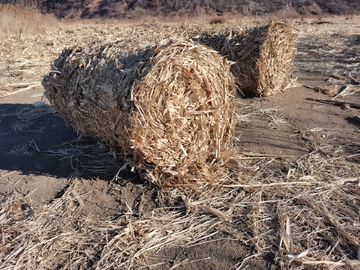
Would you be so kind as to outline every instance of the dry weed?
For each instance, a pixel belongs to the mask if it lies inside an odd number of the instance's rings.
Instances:
[[[31,35],[40,34],[46,31],[50,26],[55,24],[57,20],[51,15],[43,15],[38,11],[34,9],[22,8],[18,6],[9,4],[0,5],[0,37],[5,38],[12,37],[16,38],[20,40],[24,34],[26,36]]]
[[[226,232],[246,245],[254,245],[256,254],[239,261],[233,268],[240,269],[260,256],[271,254],[281,267],[306,269],[307,266],[333,266],[338,268],[357,267],[359,263],[358,252],[360,245],[359,193],[360,173],[359,164],[349,162],[343,147],[332,145],[327,134],[320,130],[308,130],[306,135],[311,139],[312,151],[291,164],[287,173],[265,169],[267,165],[272,159],[255,158],[243,160],[241,155],[233,155],[220,166],[214,168],[215,177],[219,179],[218,183],[205,189],[203,193],[194,195],[177,189],[162,189],[158,194],[158,200],[162,207],[156,208],[150,213],[141,213],[141,207],[134,209],[130,208],[114,220],[101,220],[81,215],[81,209],[84,203],[81,194],[76,193],[77,179],[67,190],[63,196],[47,206],[16,208],[19,202],[15,202],[10,198],[1,205],[0,220],[2,235],[0,263],[2,269],[44,269],[60,267],[64,269],[135,269],[159,265],[169,265],[169,261],[156,258],[156,252],[176,246],[187,247],[206,244],[209,237],[214,236],[219,231]],[[84,147],[78,151],[84,153]],[[63,157],[70,155],[64,152]]]
[[[312,269],[316,268],[355,269],[359,266],[360,204],[360,167],[353,154],[348,153],[345,146],[334,145],[322,129],[302,132],[312,150],[295,162],[288,164],[288,172],[267,169],[267,165],[273,163],[275,157],[234,155],[223,156],[222,165],[214,164],[214,174],[219,180],[216,185],[206,187],[205,192],[195,195],[176,189],[160,190],[157,200],[163,205],[148,214],[130,208],[116,219],[108,220],[94,219],[81,214],[84,194],[76,194],[76,180],[63,196],[48,205],[33,207],[29,201],[15,201],[11,197],[0,205],[0,269],[7,269],[98,269],[131,268],[136,269],[159,265],[171,266],[170,262],[156,258],[156,252],[176,246],[206,245],[209,237],[223,230],[245,245],[255,246],[255,253],[240,260],[232,269],[242,269],[262,256],[270,256],[284,269]],[[64,25],[55,32],[49,34],[55,45],[38,47],[35,37],[20,49],[10,49],[14,40],[0,41],[2,59],[36,62],[40,55],[30,49],[46,51],[41,61],[49,62],[65,47],[74,47],[80,34],[85,43],[101,39],[121,39],[124,51],[151,43],[172,35],[182,37],[209,29],[209,23],[202,25],[186,22],[181,24],[161,23],[151,25],[127,24],[123,25],[82,23],[74,25]],[[72,162],[74,168],[108,175],[132,165],[119,163],[120,155],[99,144],[79,145],[69,143],[63,150],[47,153]],[[333,25],[315,25],[294,24],[304,33],[298,40],[310,44],[314,37],[327,37],[319,43],[328,44],[330,31],[345,31],[350,35],[357,35],[356,19],[346,21],[346,27],[339,30]],[[217,33],[225,28],[241,30],[259,23],[226,20],[224,24],[211,25]],[[314,71],[334,72],[327,67],[313,62]],[[20,72],[20,64],[12,62],[11,68],[14,73]],[[352,70],[359,62],[354,62],[342,68]],[[239,114],[239,119],[247,120],[247,116]],[[45,70],[37,69],[38,74],[45,74]],[[307,67],[298,62],[297,68]],[[28,147],[36,146],[28,142]],[[356,143],[351,147],[360,147]]]

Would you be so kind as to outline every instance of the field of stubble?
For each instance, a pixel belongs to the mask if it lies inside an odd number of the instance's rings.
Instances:
[[[86,136],[81,137],[68,127],[50,106],[32,107],[33,102],[43,100],[42,76],[49,72],[51,63],[64,48],[100,42],[119,40],[124,53],[169,38],[193,38],[205,31],[218,32],[225,29],[240,31],[267,23],[269,18],[231,18],[219,24],[210,24],[208,19],[177,22],[71,21],[58,21],[50,17],[14,15],[1,19],[0,46],[0,269],[357,269],[360,265],[360,116],[359,112],[360,100],[360,17],[322,17],[290,19],[285,22],[298,30],[297,53],[293,70],[293,83],[285,92],[269,98],[236,99],[238,110],[235,144],[237,151],[236,157],[218,176],[217,185],[202,194],[192,195],[177,189],[161,190],[153,186],[129,168],[119,171],[123,166],[121,154]],[[321,103],[307,98],[326,100],[333,102]]]

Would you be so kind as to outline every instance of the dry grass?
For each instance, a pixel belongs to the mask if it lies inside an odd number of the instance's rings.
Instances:
[[[142,23],[131,21],[122,21],[112,20],[94,21],[90,20],[78,21],[73,21],[67,20],[54,23],[52,27],[47,27],[52,24],[47,22],[46,17],[41,17],[41,22],[37,23],[33,22],[31,17],[22,16],[19,20],[21,19],[21,25],[40,25],[41,31],[34,31],[31,29],[23,29],[21,36],[24,39],[19,39],[19,31],[9,31],[5,38],[0,38],[0,96],[6,96],[17,91],[22,90],[26,91],[41,84],[42,76],[49,71],[49,67],[52,61],[57,58],[64,48],[79,46],[85,46],[85,44],[93,44],[100,41],[105,42],[117,41],[123,53],[146,47],[152,44],[158,43],[162,40],[167,39],[189,38],[193,36],[197,33],[213,30],[217,32],[226,29],[230,29],[234,31],[241,31],[250,27],[259,25],[265,22],[255,21],[248,18],[241,19],[237,18],[228,19],[225,23],[212,25],[209,22],[209,18],[205,18],[201,21],[194,20],[170,22],[148,22]],[[45,21],[46,29],[41,28]],[[19,83],[26,85],[27,89],[25,86],[19,86]]]
[[[12,37],[16,38],[20,40],[23,35],[27,36],[41,33],[47,30],[49,27],[54,25],[58,21],[51,15],[43,15],[38,11],[34,9],[21,8],[21,7],[9,4],[0,5],[0,37],[3,38]]]
[[[169,262],[155,257],[158,251],[176,246],[186,247],[207,244],[208,238],[220,231],[227,232],[235,240],[254,245],[257,253],[234,265],[233,269],[241,269],[259,256],[272,253],[282,268],[312,269],[316,267],[356,268],[360,264],[358,253],[360,246],[359,192],[360,174],[359,164],[349,162],[342,147],[332,145],[326,133],[319,130],[308,130],[308,134],[313,148],[312,152],[300,158],[294,163],[290,164],[288,172],[272,171],[265,167],[275,160],[262,158],[242,159],[241,155],[234,156],[216,169],[216,176],[219,182],[201,194],[192,195],[178,189],[162,189],[157,198],[162,207],[154,209],[151,213],[143,212],[141,205],[135,209],[129,208],[115,220],[107,220],[95,219],[82,215],[81,209],[84,205],[83,195],[76,193],[77,180],[74,180],[63,196],[48,205],[31,208],[31,203],[25,200],[19,201],[9,198],[1,205],[0,216],[0,226],[2,234],[0,264],[2,269],[53,269],[57,267],[64,269],[131,269],[148,268],[162,265],[169,266]],[[99,155],[94,152],[94,158],[99,159]]]
[[[31,86],[35,82],[40,84],[43,75],[48,71],[51,61],[57,57],[65,47],[72,47],[83,44],[89,44],[99,41],[112,41],[117,40],[121,43],[124,52],[143,47],[168,38],[191,38],[206,32],[218,33],[225,30],[235,33],[243,33],[249,29],[263,26],[269,23],[269,18],[256,19],[248,17],[226,17],[226,21],[221,24],[209,24],[210,18],[205,18],[201,21],[197,20],[169,22],[160,21],[143,23],[128,21],[105,20],[101,21],[67,21],[54,23],[52,28],[46,26],[45,31],[38,32],[25,28],[21,35],[24,39],[19,41],[19,31],[9,31],[7,37],[0,39],[0,71],[3,75],[0,79],[0,94],[6,95],[19,89],[13,85],[20,82],[27,83]],[[324,19],[322,20],[336,20],[335,24],[314,24],[314,19],[296,19],[285,22],[300,30],[297,47],[300,54],[309,55],[308,59],[297,63],[296,69],[304,67],[310,61],[311,65],[306,68],[334,75],[342,72],[335,60],[334,55],[340,55],[346,41],[343,37],[358,35],[357,27],[359,19],[355,16],[345,21],[343,17]],[[40,23],[34,23],[31,16],[23,16],[18,19],[24,22],[20,25],[26,26],[43,25],[44,20],[49,26],[47,17],[41,19]],[[321,62],[311,61],[311,54],[326,52],[326,56],[329,56],[329,61]],[[347,72],[358,69],[358,62],[354,57],[354,61]],[[0,28],[5,29],[10,25],[17,24],[7,24]],[[302,47],[302,44],[310,44],[313,46]],[[345,35],[335,35],[340,32]]]
[[[355,17],[344,19],[345,18],[329,17],[320,18],[316,20],[306,19],[294,22],[294,27],[300,29],[301,31],[297,40],[298,47],[297,56],[298,61],[295,70],[306,70],[312,72],[317,72],[330,77],[328,82],[330,91],[334,92],[331,88],[335,88],[336,93],[341,86],[352,84],[351,74],[360,78],[360,66],[359,55],[357,51],[360,41],[358,40],[359,32],[356,26],[360,21],[359,16]],[[341,25],[337,22],[341,20]],[[318,62],[316,59],[322,59]]]
[[[214,170],[217,184],[206,188],[202,194],[192,195],[178,189],[160,190],[157,199],[162,205],[151,213],[145,213],[139,208],[130,208],[115,220],[94,219],[83,215],[81,211],[85,194],[76,193],[77,178],[63,196],[50,204],[34,207],[28,199],[18,200],[9,198],[0,205],[0,269],[140,269],[156,269],[156,265],[169,268],[175,265],[156,257],[156,252],[176,246],[206,245],[209,237],[223,230],[243,244],[255,246],[255,254],[247,254],[231,269],[242,269],[259,258],[271,254],[282,269],[357,269],[359,264],[360,206],[359,194],[360,170],[358,160],[348,153],[345,146],[334,145],[325,132],[319,129],[307,131],[305,135],[312,151],[294,162],[287,161],[288,171],[270,170],[267,166],[275,161],[276,157],[235,155],[223,156],[222,163],[215,163]],[[16,36],[0,41],[1,65],[7,65],[13,74],[9,83],[41,81],[41,76],[47,72],[50,61],[59,55],[64,47],[74,47],[81,35],[83,44],[95,41],[116,39],[122,44],[124,52],[153,43],[167,37],[188,37],[196,33],[212,30],[216,32],[226,29],[242,32],[261,23],[252,21],[228,20],[222,24],[205,24],[189,22],[177,24],[168,23],[142,24],[91,23],[61,24],[55,31],[46,32],[47,36],[35,35],[20,44]],[[122,155],[98,144],[77,146],[69,144],[62,150],[46,153],[71,162],[75,170],[79,168],[78,163],[82,163],[84,172],[113,176],[120,170],[133,164],[118,163]],[[339,39],[331,39],[331,32],[345,31],[347,35],[358,35],[358,19],[354,18],[345,22],[345,27],[323,24],[315,26],[294,20],[294,25],[301,30],[300,41],[316,40],[319,47],[329,44],[335,48]],[[315,62],[309,67],[327,74],[337,70],[335,61],[325,64]],[[24,148],[15,150],[35,149],[36,145],[29,141]],[[359,63],[355,62],[343,68],[353,70]],[[247,117],[239,112],[238,119],[247,121]],[[305,67],[305,63],[299,63],[298,68]],[[275,123],[282,123],[281,119],[274,119]]]

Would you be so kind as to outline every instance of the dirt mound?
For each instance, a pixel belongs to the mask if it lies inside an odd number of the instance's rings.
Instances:
[[[40,9],[43,13],[52,13],[57,17],[62,18],[66,17],[75,18],[96,18],[94,17],[110,18],[133,19],[147,17],[172,17],[176,16],[183,17],[190,17],[208,15],[220,15],[234,14],[253,15],[274,14],[285,16],[310,15],[333,14],[360,14],[360,2],[356,0],[346,0],[342,1],[330,0],[280,0],[276,1],[266,0],[257,0],[253,1],[243,0],[228,1],[200,0],[191,1],[167,0],[148,1],[140,0],[62,0],[58,1],[50,0],[41,1],[37,0],[28,1],[22,0],[0,0],[1,4],[11,3]]]

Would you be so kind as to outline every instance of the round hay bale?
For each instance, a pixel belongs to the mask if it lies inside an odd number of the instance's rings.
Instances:
[[[215,51],[211,49],[188,40],[176,40],[162,43],[133,53],[121,54],[121,49],[116,42],[98,45],[87,48],[79,48],[65,49],[54,62],[50,74],[44,77],[43,82],[47,97],[61,115],[77,130],[100,139],[108,145],[121,148],[129,159],[133,160],[138,168],[151,168],[151,180],[160,186],[169,185],[186,184],[199,177],[205,177],[209,162],[220,157],[220,152],[229,148],[234,129],[234,106],[232,102],[235,89],[235,79],[229,70],[230,64]]]
[[[296,35],[289,26],[275,19],[268,25],[251,29],[243,33],[223,32],[216,35],[203,34],[199,39],[200,43],[208,45],[218,51],[224,56],[235,63],[231,68],[231,72],[235,75],[236,81],[240,86],[241,91],[246,95],[253,96],[270,96],[280,92],[284,91],[289,82],[292,67],[296,51],[294,39],[295,40]]]

